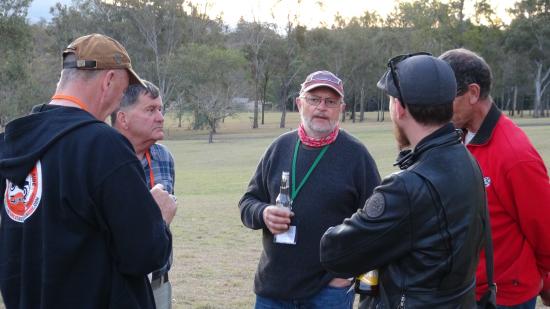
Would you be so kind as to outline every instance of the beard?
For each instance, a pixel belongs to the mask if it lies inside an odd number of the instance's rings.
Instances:
[[[394,135],[398,145],[398,149],[401,151],[410,147],[411,144],[403,129],[394,122],[393,124],[394,128],[393,129]]]
[[[301,119],[306,129],[313,133],[315,138],[323,137],[327,135],[333,131],[337,126],[339,122],[339,116],[336,120],[328,119],[327,122],[321,124],[313,122],[314,115],[310,117],[307,117],[300,113]]]

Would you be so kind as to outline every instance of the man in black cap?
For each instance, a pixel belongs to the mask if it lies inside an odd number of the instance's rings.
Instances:
[[[341,276],[355,276],[374,269],[379,270],[380,298],[379,308],[475,308],[475,273],[479,253],[483,243],[483,218],[485,214],[485,195],[481,173],[475,160],[461,143],[460,135],[451,124],[452,105],[456,92],[456,81],[451,67],[446,63],[425,53],[396,56],[389,61],[387,70],[378,83],[378,87],[385,91],[390,97],[390,115],[394,124],[396,140],[401,151],[396,164],[402,170],[385,178],[365,204],[363,208],[342,224],[327,230],[321,241],[321,263],[329,270]]]
[[[301,122],[297,130],[283,134],[270,145],[261,159],[245,193],[239,203],[242,223],[249,228],[262,231],[263,249],[254,281],[255,309],[313,308],[332,309],[352,309],[354,296],[350,288],[352,282],[345,277],[334,276],[321,266],[319,255],[319,243],[322,235],[329,227],[338,224],[361,208],[380,180],[375,162],[363,144],[348,133],[340,129],[338,120],[344,109],[344,89],[342,80],[329,71],[316,71],[307,76],[296,99],[296,104],[300,112]],[[288,186],[292,209],[277,206],[277,195]],[[283,181],[284,172],[287,181]]]

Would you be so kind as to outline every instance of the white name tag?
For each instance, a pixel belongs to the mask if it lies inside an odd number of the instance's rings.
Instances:
[[[274,242],[277,243],[286,244],[290,244],[295,245],[296,243],[296,226],[289,226],[289,228],[286,232],[279,234],[274,235]]]

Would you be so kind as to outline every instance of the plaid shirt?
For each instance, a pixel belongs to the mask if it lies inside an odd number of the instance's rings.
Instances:
[[[151,162],[155,184],[161,183],[166,191],[173,195],[174,192],[175,174],[173,157],[169,151],[164,145],[158,144],[153,144],[149,149],[151,157]],[[155,280],[169,271],[172,263],[172,253],[169,260],[164,267],[152,273],[152,279]],[[141,161],[142,166],[144,170],[148,187],[151,188],[150,177],[150,167],[145,156]]]
[[[174,161],[172,156],[168,149],[164,145],[158,144],[153,144],[150,148],[151,161],[155,183],[154,185],[159,183],[163,185],[165,190],[174,195],[175,172],[174,169]],[[141,161],[142,166],[144,170],[148,187],[152,188],[150,181],[150,167],[145,156]]]

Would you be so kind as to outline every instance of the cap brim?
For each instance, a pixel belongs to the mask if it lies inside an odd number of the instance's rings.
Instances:
[[[330,84],[326,83],[318,83],[311,85],[301,90],[301,93],[309,92],[310,91],[317,88],[322,87],[327,87],[332,89],[342,97],[340,98],[344,98],[344,94],[338,89],[334,86]]]
[[[399,95],[396,87],[395,86],[392,76],[391,71],[388,69],[382,76],[378,82],[377,83],[377,87],[385,92],[389,95],[393,97],[399,97]]]
[[[129,68],[127,68],[127,69],[129,73],[129,84],[138,84],[144,87],[146,87],[142,80],[133,69]]]

